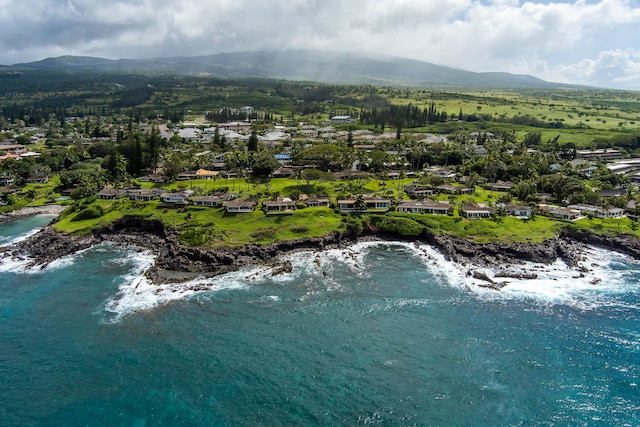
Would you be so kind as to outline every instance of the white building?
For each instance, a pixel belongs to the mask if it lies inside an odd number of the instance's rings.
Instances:
[[[331,117],[329,122],[332,124],[346,124],[355,122],[355,119],[350,116],[335,116]]]

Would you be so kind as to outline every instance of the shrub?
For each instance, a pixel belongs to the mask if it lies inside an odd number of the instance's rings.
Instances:
[[[404,236],[419,236],[423,230],[424,226],[409,218],[380,216],[373,219],[373,224],[382,230],[389,232],[394,232]]]
[[[105,214],[103,208],[97,205],[94,205],[81,210],[71,221],[78,221],[99,218]]]

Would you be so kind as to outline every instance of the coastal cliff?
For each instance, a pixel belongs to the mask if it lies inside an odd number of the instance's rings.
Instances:
[[[146,220],[134,218],[125,218],[85,236],[70,236],[57,232],[50,226],[24,241],[18,243],[11,249],[13,254],[32,257],[34,265],[45,265],[57,259],[101,243],[109,243],[142,247],[152,251],[156,257],[156,263],[146,274],[157,283],[172,280],[186,280],[196,275],[217,275],[236,270],[247,265],[275,263],[280,255],[297,250],[318,250],[345,247],[362,240],[416,241],[434,246],[447,258],[461,265],[469,264],[491,266],[513,265],[528,261],[540,263],[551,263],[559,259],[574,267],[580,260],[581,249],[588,245],[601,247],[627,254],[640,260],[640,242],[637,238],[621,236],[610,237],[568,228],[555,238],[536,244],[507,242],[503,243],[478,243],[460,238],[423,231],[419,238],[413,237],[409,238],[393,233],[382,233],[369,229],[360,232],[348,231],[330,234],[324,237],[282,241],[267,245],[250,244],[239,248],[216,248],[187,247],[179,243],[175,232],[166,228],[159,220]]]

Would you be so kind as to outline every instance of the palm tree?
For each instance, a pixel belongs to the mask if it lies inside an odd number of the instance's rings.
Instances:
[[[365,200],[363,195],[362,194],[358,194],[355,200],[354,205],[354,210],[360,212],[366,211],[367,208]]]

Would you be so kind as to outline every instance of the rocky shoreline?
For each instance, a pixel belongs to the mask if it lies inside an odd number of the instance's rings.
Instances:
[[[128,218],[116,222],[87,236],[69,236],[56,232],[49,226],[11,248],[11,255],[29,257],[33,260],[33,265],[45,265],[57,259],[88,248],[94,245],[108,242],[120,245],[130,245],[145,248],[153,252],[156,257],[155,265],[147,272],[147,276],[156,283],[162,283],[188,280],[198,276],[214,276],[237,270],[247,265],[277,265],[280,255],[300,250],[320,250],[334,248],[344,248],[361,241],[414,241],[434,246],[448,259],[464,266],[468,265],[494,267],[518,265],[526,261],[548,264],[560,259],[571,266],[577,266],[581,260],[581,254],[586,246],[596,246],[623,253],[640,260],[640,240],[632,237],[609,237],[566,229],[556,238],[537,244],[511,243],[477,243],[456,237],[426,233],[417,238],[408,239],[399,235],[382,234],[369,231],[357,234],[351,232],[333,233],[321,238],[311,238],[278,242],[264,246],[252,244],[239,248],[222,248],[216,249],[187,247],[180,244],[175,233],[165,228],[160,221]],[[6,256],[9,251],[6,247],[0,257]],[[278,269],[287,269],[280,265]]]

